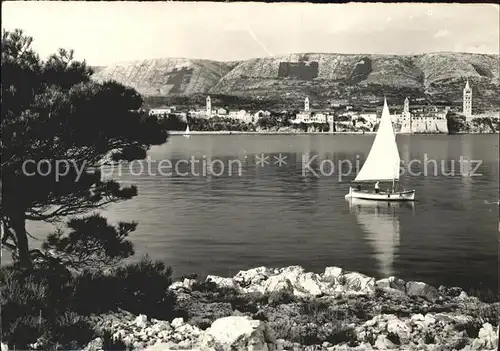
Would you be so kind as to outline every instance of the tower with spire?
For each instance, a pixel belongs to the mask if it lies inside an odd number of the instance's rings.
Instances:
[[[206,113],[207,117],[210,117],[212,114],[212,109],[211,100],[210,96],[207,96],[206,101]]]
[[[304,112],[308,112],[310,109],[310,104],[309,99],[310,98],[306,97],[304,103]]]
[[[463,112],[464,116],[468,118],[472,116],[472,90],[470,87],[468,79],[467,80],[464,90],[463,88]]]
[[[409,99],[407,96],[404,101],[404,105],[402,115],[401,114],[402,119],[402,123],[401,132],[404,133],[412,133],[412,120],[410,112],[409,103]]]

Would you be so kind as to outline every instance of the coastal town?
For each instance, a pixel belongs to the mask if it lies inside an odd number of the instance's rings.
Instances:
[[[350,351],[390,350],[411,351],[500,351],[499,233],[500,29],[498,4],[350,3],[338,4],[230,2],[7,1],[2,3],[0,241],[0,351],[19,350],[46,351]]]
[[[212,99],[209,94],[206,98],[204,108],[197,109],[173,106],[164,106],[147,109],[148,114],[163,119],[173,116],[188,124],[191,119],[218,120],[228,120],[249,125],[258,125],[260,120],[265,120],[277,115],[280,121],[286,120],[289,126],[305,126],[304,131],[327,131],[332,133],[336,131],[353,131],[370,132],[375,131],[381,116],[381,103],[377,100],[372,101],[373,107],[369,109],[361,109],[345,100],[336,100],[328,102],[329,108],[325,109],[314,108],[313,104],[309,97],[304,98],[302,110],[295,113],[291,110],[271,111],[267,110],[249,111],[242,109],[216,106],[212,105]],[[500,111],[496,111],[484,113],[473,113],[473,102],[472,89],[467,78],[463,91],[463,106],[439,106],[424,104],[426,98],[417,98],[412,103],[407,96],[402,105],[397,101],[390,107],[393,126],[396,133],[407,134],[448,134],[448,115],[451,111],[468,123],[483,122],[488,119],[497,126],[492,128],[492,132],[499,132]],[[318,124],[324,128],[317,128]]]

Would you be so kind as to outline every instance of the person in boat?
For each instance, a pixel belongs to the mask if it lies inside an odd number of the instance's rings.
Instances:
[[[357,189],[359,191],[361,191],[361,184],[358,184]]]
[[[379,194],[380,190],[379,186],[379,182],[378,180],[375,184],[374,189],[375,187],[375,193],[378,194]]]

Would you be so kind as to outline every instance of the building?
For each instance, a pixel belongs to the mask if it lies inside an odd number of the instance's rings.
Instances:
[[[377,114],[375,113],[361,113],[357,115],[365,120],[370,123],[376,123],[377,119]]]
[[[449,108],[445,108],[444,111],[440,111],[436,106],[422,106],[418,107],[411,111],[408,96],[404,102],[403,112],[401,113],[400,126],[400,133],[408,134],[419,133],[448,133],[447,121],[446,116]]]
[[[160,116],[170,114],[176,109],[168,108],[155,108],[149,110],[149,115],[154,116]]]
[[[267,117],[271,116],[271,112],[267,111],[260,110],[254,114],[254,117],[258,119],[262,117]]]
[[[210,96],[207,96],[206,101],[206,114],[208,117],[212,116],[212,107],[211,100]]]
[[[259,118],[257,118],[253,115],[249,113],[245,110],[242,110],[238,111],[230,111],[227,117],[245,123],[253,123]]]
[[[472,90],[470,87],[468,79],[467,80],[464,90],[463,88],[463,113],[466,118],[471,118],[472,116]]]
[[[218,110],[217,108],[217,115],[225,115],[227,114],[227,110],[223,108],[219,108]]]

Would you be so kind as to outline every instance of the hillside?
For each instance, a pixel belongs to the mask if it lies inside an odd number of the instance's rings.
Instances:
[[[339,98],[363,102],[380,99],[382,93],[389,98],[401,99],[405,96],[416,97],[426,97],[428,101],[435,103],[457,104],[461,102],[462,91],[466,76],[470,80],[474,96],[474,108],[485,109],[498,108],[499,84],[499,55],[491,55],[460,53],[436,53],[406,56],[396,55],[366,55],[328,54],[310,53],[253,59],[239,62],[220,62],[204,60],[173,59],[146,60],[113,65],[102,68],[93,76],[97,79],[113,79],[134,87],[145,96],[185,96],[208,93],[218,95],[243,96],[254,99],[298,100],[308,95],[315,104],[323,105],[327,100]]]
[[[99,81],[111,79],[115,80],[125,85],[133,87],[143,95],[148,96],[189,95],[199,93],[206,93],[224,76],[229,72],[231,66],[225,63],[207,60],[195,60],[179,58],[166,58],[164,59],[156,59],[126,62],[99,68],[93,76],[93,78]]]

